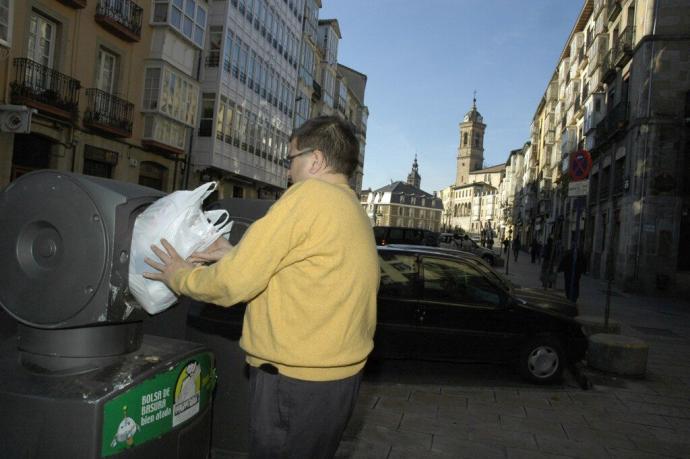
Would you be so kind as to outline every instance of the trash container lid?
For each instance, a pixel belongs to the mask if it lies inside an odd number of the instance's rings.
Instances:
[[[16,318],[29,325],[48,326],[62,322],[74,316],[88,304],[105,276],[108,245],[103,216],[93,199],[81,185],[68,174],[45,170],[27,174],[8,186],[0,197],[0,294],[0,305]]]

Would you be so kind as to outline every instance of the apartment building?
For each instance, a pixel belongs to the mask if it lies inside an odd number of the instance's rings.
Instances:
[[[690,61],[687,57],[690,46],[690,5],[686,2],[670,2],[659,0],[587,0],[564,47],[557,66],[534,116],[531,136],[534,173],[527,176],[523,188],[533,188],[536,198],[534,220],[545,223],[535,235],[542,238],[549,234],[555,235],[566,247],[572,244],[577,227],[581,229],[580,240],[589,256],[590,270],[595,276],[612,279],[628,288],[650,291],[689,284],[690,278],[690,140],[689,130],[690,108]],[[593,165],[586,188],[586,205],[580,221],[576,220],[575,195],[569,183],[568,166],[571,152],[587,149],[593,158]]]
[[[204,45],[208,4],[203,0],[156,0],[148,2],[127,0],[4,0],[0,6],[0,89],[4,104],[0,110],[0,187],[32,170],[50,168],[122,180],[170,191],[184,184],[186,153],[191,130],[196,125],[199,86],[194,76],[198,57]]]
[[[288,141],[292,128],[297,90],[296,86],[299,60],[304,1],[228,0],[211,2],[209,18],[209,45],[206,49],[200,71],[201,93],[201,114],[199,126],[194,135],[191,160],[194,181],[220,180],[219,197],[259,198],[276,199],[287,186],[287,169],[283,162],[288,150]]]

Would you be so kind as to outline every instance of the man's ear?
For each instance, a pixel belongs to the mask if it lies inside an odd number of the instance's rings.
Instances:
[[[313,153],[313,157],[312,162],[310,169],[310,173],[317,173],[325,170],[327,166],[325,156],[321,150],[315,149]]]

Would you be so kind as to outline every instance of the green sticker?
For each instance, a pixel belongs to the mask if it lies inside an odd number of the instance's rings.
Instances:
[[[216,377],[211,353],[201,353],[187,359],[170,369],[142,382],[104,404],[101,456],[109,456],[159,437],[194,417],[203,410],[209,402]]]

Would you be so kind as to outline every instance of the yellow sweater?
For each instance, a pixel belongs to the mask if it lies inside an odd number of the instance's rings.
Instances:
[[[273,205],[265,216],[252,224],[238,245],[214,265],[177,272],[171,286],[175,292],[199,300],[224,306],[230,306],[240,302],[248,302],[240,344],[247,354],[247,362],[255,367],[267,362],[276,366],[282,374],[298,379],[320,381],[341,379],[354,375],[363,367],[372,348],[376,321],[376,297],[379,280],[378,258],[371,226],[354,192],[346,185],[333,185],[313,178],[294,185]]]

